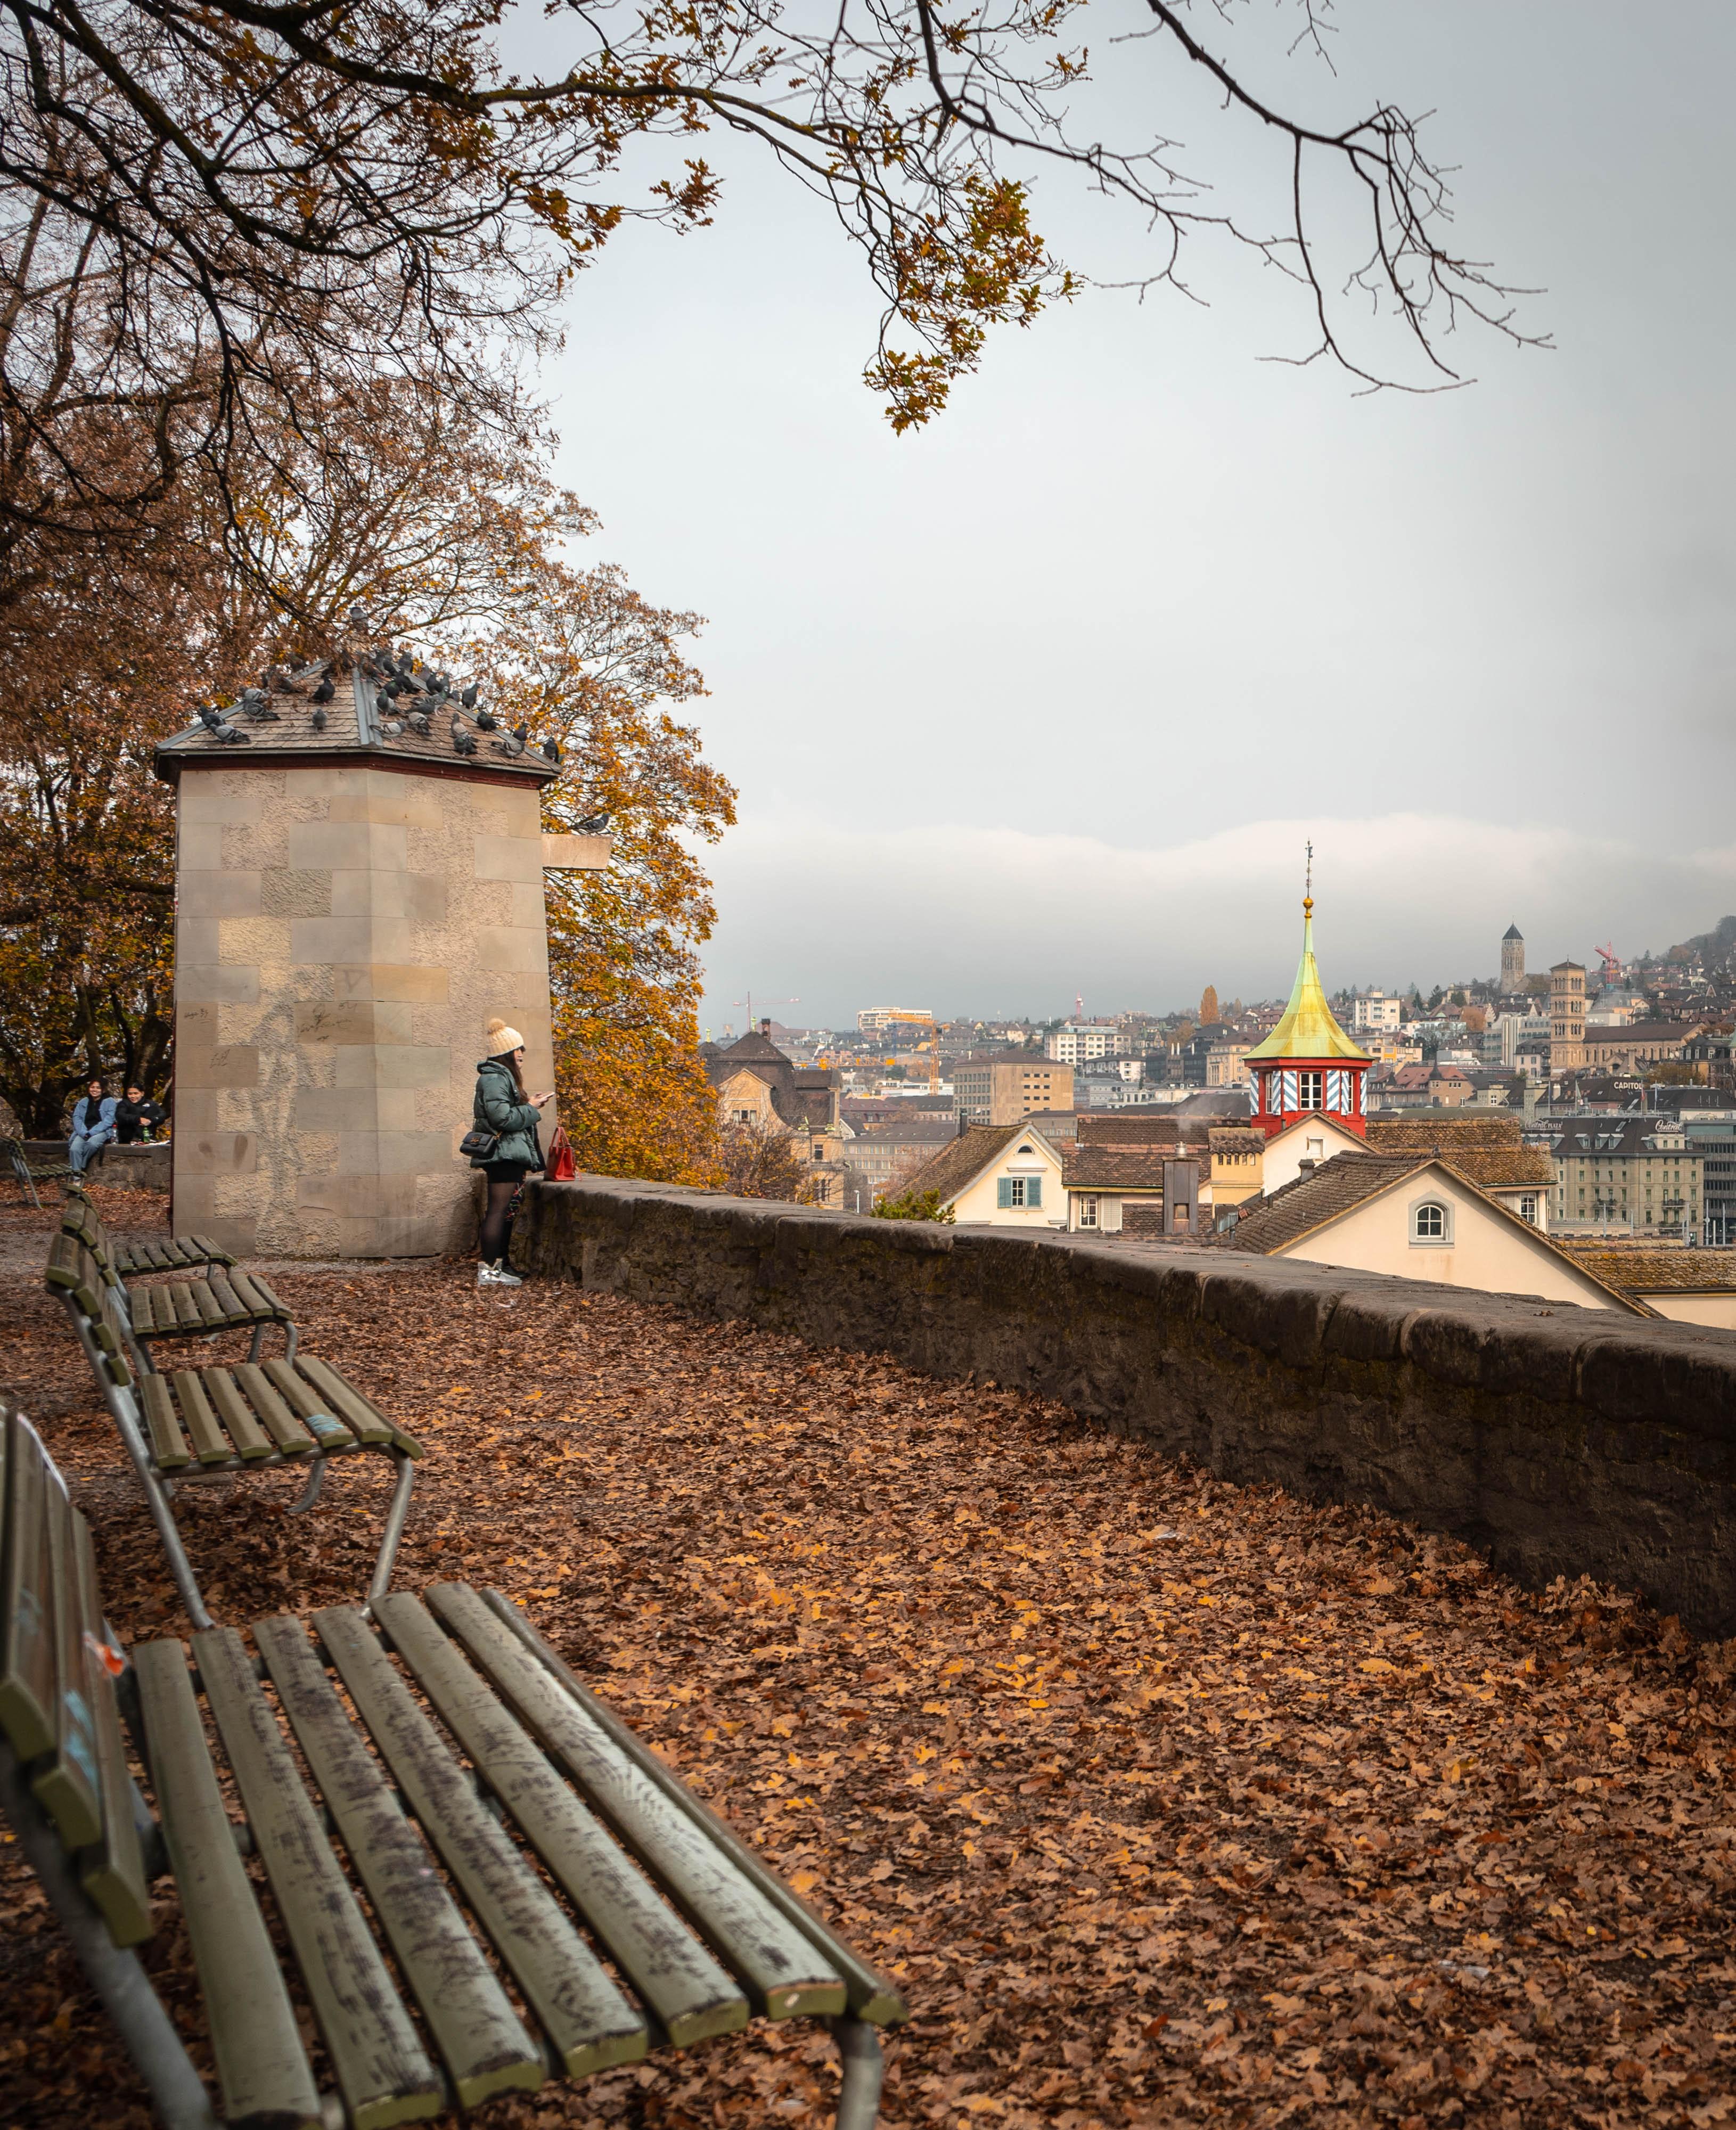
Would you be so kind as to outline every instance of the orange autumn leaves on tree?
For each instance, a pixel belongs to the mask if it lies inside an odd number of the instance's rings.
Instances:
[[[613,848],[606,873],[545,875],[560,1113],[581,1168],[706,1185],[721,1178],[715,1105],[698,1057],[699,948],[715,921],[709,882],[690,845],[716,839],[734,819],[734,790],[704,758],[697,731],[671,712],[704,689],[678,646],[701,625],[698,616],[651,605],[613,565],[579,568],[570,556],[598,528],[595,516],[543,473],[555,446],[542,413],[503,377],[493,392],[456,403],[431,375],[332,396],[320,409],[324,445],[274,492],[279,508],[248,518],[242,596],[256,604],[275,656],[323,655],[342,633],[349,605],[359,602],[379,629],[480,679],[495,714],[561,743],[561,774],[545,792],[545,826],[557,833],[605,814]]]
[[[697,952],[715,919],[709,881],[690,846],[693,838],[714,843],[734,819],[734,790],[702,757],[698,733],[666,707],[702,693],[702,680],[676,647],[700,625],[697,616],[651,607],[610,565],[583,573],[551,554],[526,576],[514,610],[476,651],[493,674],[500,709],[561,741],[563,773],[544,793],[544,824],[557,833],[606,815],[611,848],[607,871],[546,876],[557,1071],[563,1120],[580,1166],[597,1172],[705,1185],[722,1181],[716,1103],[699,1058],[696,1012],[702,975]]]

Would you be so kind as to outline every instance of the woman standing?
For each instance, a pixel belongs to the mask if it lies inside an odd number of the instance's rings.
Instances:
[[[478,1286],[517,1287],[522,1281],[506,1268],[511,1225],[510,1210],[514,1194],[528,1174],[544,1166],[536,1129],[540,1110],[552,1099],[552,1092],[528,1096],[521,1072],[525,1054],[523,1035],[497,1018],[488,1022],[485,1038],[490,1054],[480,1062],[472,1113],[476,1130],[499,1135],[490,1154],[472,1158],[471,1167],[481,1168],[487,1178],[487,1203],[481,1225]]]

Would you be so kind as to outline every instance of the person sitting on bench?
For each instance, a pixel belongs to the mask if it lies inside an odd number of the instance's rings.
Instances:
[[[92,1158],[115,1137],[117,1099],[103,1095],[101,1078],[92,1078],[87,1092],[74,1107],[69,1139],[68,1159],[74,1175],[83,1175]]]
[[[124,1146],[151,1140],[155,1128],[163,1121],[165,1113],[161,1105],[147,1099],[140,1087],[131,1084],[126,1088],[124,1098],[116,1105],[114,1116],[117,1142]]]

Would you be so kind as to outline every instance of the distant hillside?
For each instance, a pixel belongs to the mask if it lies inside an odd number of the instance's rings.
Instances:
[[[1729,967],[1736,958],[1736,915],[1726,915],[1710,933],[1694,936],[1684,944],[1690,952],[1698,953],[1707,970]]]

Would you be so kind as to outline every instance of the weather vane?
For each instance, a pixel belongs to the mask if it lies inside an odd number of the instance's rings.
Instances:
[[[1307,860],[1305,878],[1305,899],[1310,902],[1312,899],[1312,856],[1313,851],[1312,840],[1306,843]]]

